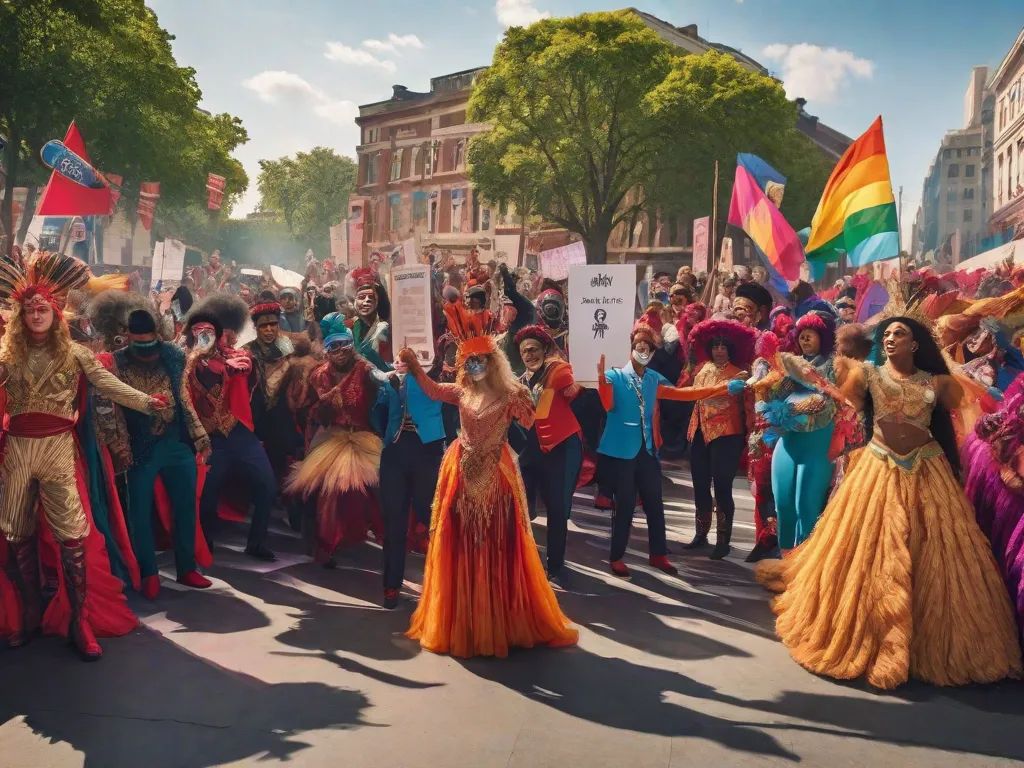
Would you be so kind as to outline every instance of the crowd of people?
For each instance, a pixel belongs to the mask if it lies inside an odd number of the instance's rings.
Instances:
[[[152,600],[160,593],[156,551],[173,548],[178,582],[200,590],[227,521],[248,520],[247,557],[273,562],[267,531],[275,509],[302,535],[314,560],[330,570],[341,551],[373,538],[382,547],[382,604],[398,607],[408,551],[426,554],[424,584],[407,635],[438,654],[506,656],[511,647],[572,645],[578,634],[559,606],[555,590],[569,588],[568,523],[576,488],[594,483],[596,506],[610,510],[609,572],[629,579],[626,551],[637,506],[647,519],[649,566],[675,576],[662,499],[662,459],[688,457],[693,478],[696,531],[684,551],[718,560],[731,556],[735,478],[745,472],[755,500],[756,543],[746,558],[774,597],[778,634],[798,663],[817,673],[893,689],[911,677],[944,686],[1020,677],[1024,618],[1024,362],[1018,331],[1024,324],[1024,270],[1007,263],[994,270],[943,275],[909,269],[884,283],[888,304],[874,313],[878,283],[867,269],[824,290],[803,282],[781,293],[761,266],[712,275],[657,273],[643,281],[624,365],[585,372],[595,390],[577,384],[568,343],[566,284],[481,259],[474,249],[464,265],[432,256],[435,357],[429,369],[391,337],[389,296],[377,265],[349,270],[310,259],[301,287],[279,286],[269,272],[247,283],[216,254],[186,277],[167,302],[118,276],[94,278],[83,263],[58,254],[33,253],[0,262],[0,293],[9,307],[0,348],[0,376],[6,417],[0,460],[0,633],[16,648],[39,631],[68,636],[86,660],[103,654],[96,637],[121,635],[136,625],[121,589],[126,585]],[[543,561],[531,525],[541,504],[547,519]]]

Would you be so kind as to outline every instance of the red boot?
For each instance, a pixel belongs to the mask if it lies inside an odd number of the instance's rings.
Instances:
[[[665,573],[673,576],[678,575],[678,571],[676,567],[671,564],[667,556],[663,555],[657,556],[652,556],[648,559],[651,566]]]
[[[622,560],[610,561],[610,569],[613,574],[621,578],[630,578],[631,574],[628,568]]]
[[[65,587],[71,608],[71,619],[68,630],[68,641],[75,646],[84,661],[98,661],[102,656],[102,651],[88,622],[85,610],[87,590],[84,543],[81,539],[65,541],[61,546],[61,557],[65,581]]]
[[[212,582],[203,576],[197,570],[193,570],[177,577],[177,582],[195,589],[205,589],[212,586]]]
[[[42,615],[42,601],[36,540],[33,538],[17,544],[8,543],[8,555],[4,567],[5,574],[17,593],[22,605],[21,625],[8,637],[8,647],[13,648],[24,646],[38,630]]]
[[[143,577],[141,593],[147,600],[155,600],[159,593],[160,589],[160,580],[158,575]]]

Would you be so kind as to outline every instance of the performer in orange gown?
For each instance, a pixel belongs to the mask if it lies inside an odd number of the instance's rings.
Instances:
[[[513,418],[528,428],[534,421],[533,401],[525,388],[517,382],[506,357],[461,304],[449,304],[444,308],[453,332],[460,341],[456,384],[439,384],[428,378],[411,350],[405,349],[399,355],[428,397],[459,405],[462,432],[443,457],[432,513],[432,529],[421,598],[407,635],[427,650],[460,657],[483,656],[507,657],[510,647],[567,646],[577,643],[578,635],[560,609],[539,556],[530,525],[523,482],[505,436]]]

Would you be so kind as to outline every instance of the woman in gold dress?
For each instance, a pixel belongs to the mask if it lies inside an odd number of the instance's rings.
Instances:
[[[875,688],[892,689],[912,678],[941,686],[987,683],[1021,675],[1021,652],[1017,642],[1012,608],[989,545],[958,480],[959,462],[950,415],[962,398],[962,388],[951,375],[928,328],[916,319],[899,315],[880,322],[875,335],[877,364],[836,359],[837,383],[856,408],[864,411],[871,437],[823,513],[809,539],[784,560],[762,563],[757,572],[760,582],[782,594],[773,601],[777,632],[795,660],[809,671],[839,679],[865,678]]]
[[[566,646],[575,644],[579,636],[561,611],[549,583],[532,534],[522,478],[506,439],[507,431],[513,418],[529,429],[534,420],[533,403],[528,391],[517,381],[504,354],[498,350],[493,339],[474,326],[474,318],[458,304],[444,307],[454,333],[460,340],[456,384],[439,384],[427,377],[411,349],[401,350],[400,357],[428,397],[459,406],[461,433],[444,455],[432,510],[432,528],[421,597],[407,636],[418,641],[425,650],[461,657],[482,656],[506,657],[510,647]]]

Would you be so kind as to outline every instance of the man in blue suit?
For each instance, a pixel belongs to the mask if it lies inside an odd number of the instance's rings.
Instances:
[[[432,501],[444,451],[445,432],[441,402],[430,399],[411,376],[406,376],[402,363],[396,363],[396,371],[389,376],[389,385],[381,388],[381,399],[386,404],[388,418],[383,440],[380,470],[380,494],[384,526],[383,557],[384,607],[390,609],[397,608],[399,594],[404,578],[410,505],[417,521],[429,530]]]
[[[634,327],[631,336],[631,360],[626,366],[606,372],[603,355],[598,366],[598,388],[601,401],[608,415],[598,448],[602,461],[602,482],[611,489],[615,498],[610,559],[611,572],[626,579],[631,575],[623,560],[629,540],[637,493],[640,497],[647,520],[650,565],[673,576],[679,572],[667,558],[666,531],[658,451],[660,443],[658,400],[690,401],[726,394],[726,386],[706,388],[676,388],[662,375],[649,368],[648,364],[661,342],[659,333],[641,319]]]

